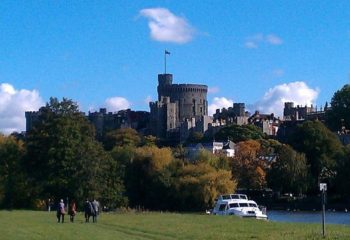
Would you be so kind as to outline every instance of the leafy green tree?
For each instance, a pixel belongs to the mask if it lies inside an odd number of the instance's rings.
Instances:
[[[334,176],[334,172],[337,163],[337,159],[341,158],[344,154],[342,145],[336,135],[329,130],[324,124],[319,121],[307,121],[302,124],[298,126],[292,137],[290,139],[290,143],[293,147],[297,151],[305,154],[307,160],[307,164],[310,165],[310,171],[314,182],[313,185],[317,187],[317,181],[324,179],[332,180]]]
[[[114,209],[121,206],[128,206],[128,199],[125,193],[125,189],[123,177],[124,166],[117,161],[109,155],[105,156],[106,162],[102,163],[101,170],[102,176],[98,176],[101,180],[100,190],[100,199],[104,204],[104,205],[109,207],[110,209]],[[105,153],[103,150],[101,150],[102,154]]]
[[[78,110],[78,106],[71,100],[63,99],[61,102],[52,97],[49,104],[39,110],[39,123],[28,134],[26,143],[27,143],[26,167],[33,190],[31,195],[42,199],[69,197],[81,202],[86,198],[104,198],[110,200],[119,196],[123,189],[117,176],[113,176],[108,172],[110,168],[114,168],[113,163],[110,157],[96,140],[93,127]],[[112,198],[110,193],[105,191],[112,191],[114,195]]]
[[[192,131],[187,139],[187,142],[190,143],[198,143],[203,141],[204,137],[203,133],[194,131],[193,132]]]
[[[169,166],[172,162],[172,152],[167,148],[159,148],[155,146],[145,146],[137,148],[130,145],[120,146],[116,147],[110,152],[113,159],[119,166],[119,174],[122,178],[125,184],[126,190],[126,195],[129,201],[130,207],[137,207],[142,206],[151,209],[170,209],[167,207],[171,206],[170,202],[168,198],[168,194],[170,191],[170,173],[168,169]]]
[[[131,206],[141,206],[152,209],[166,209],[167,203],[166,199],[170,190],[170,179],[171,175],[168,168],[173,159],[172,153],[169,148],[160,148],[153,146],[150,147],[146,146],[144,147],[136,148],[133,154],[129,156],[130,161],[126,169],[126,176],[125,180],[128,198],[129,198]]]
[[[155,136],[149,135],[147,135],[143,137],[142,140],[142,145],[145,146],[156,146],[157,142],[157,138]]]
[[[0,134],[0,206],[11,209],[13,208],[28,207],[32,204],[28,201],[28,195],[26,191],[28,186],[22,165],[23,157],[25,153],[24,143],[20,140],[17,140],[12,136],[7,137]]]
[[[198,156],[197,154],[194,160],[196,161],[194,162],[201,162],[208,163],[208,164],[216,169],[219,169],[230,170],[230,159],[223,154],[214,154],[211,152],[207,150],[204,149],[199,151]]]
[[[174,157],[182,162],[182,163],[187,162],[188,162],[188,160],[186,156],[187,151],[186,148],[185,149],[181,143],[180,145],[179,145],[172,149]]]
[[[130,206],[135,207],[141,206],[148,209],[185,210],[203,209],[212,206],[214,200],[218,194],[223,193],[234,192],[236,184],[232,179],[232,175],[230,170],[225,170],[211,166],[204,157],[198,164],[191,164],[181,159],[181,157],[174,159],[172,152],[169,148],[159,148],[155,146],[147,146],[136,148],[128,146],[114,148],[111,152],[112,157],[122,166],[122,172],[120,175],[124,176],[126,191],[129,200]]]
[[[277,190],[281,192],[291,192],[300,194],[307,190],[308,184],[308,168],[306,159],[304,154],[297,152],[287,145],[279,145],[276,150],[276,160],[272,163],[271,168],[268,172],[267,177],[268,184],[272,189]]]
[[[332,98],[331,103],[331,107],[326,113],[326,121],[328,126],[334,131],[340,131],[344,126],[346,129],[350,129],[350,85],[348,84],[347,84],[342,87],[342,89],[335,92]]]
[[[231,125],[218,130],[220,131],[215,134],[215,139],[218,140],[225,141],[229,139],[230,140],[234,142],[237,142],[249,140],[253,140],[264,139],[265,135],[263,134],[262,130],[257,127],[253,125],[241,125],[243,126],[237,125]]]
[[[350,180],[349,176],[350,168],[350,145],[347,145],[345,149],[345,153],[343,157],[338,159],[337,166],[337,171],[336,182],[335,184],[338,192],[344,197],[348,199],[349,199],[350,195]]]
[[[113,130],[107,133],[105,137],[104,144],[106,150],[110,150],[117,146],[129,146],[127,145],[134,146],[139,146],[141,143],[141,138],[137,132],[137,131],[131,128],[121,128],[123,129],[119,129]]]

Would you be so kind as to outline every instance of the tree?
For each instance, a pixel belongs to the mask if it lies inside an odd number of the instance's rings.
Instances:
[[[188,137],[187,140],[188,143],[197,143],[202,142],[204,138],[204,134],[200,132],[194,131],[192,131]]]
[[[241,125],[243,126],[237,125],[231,125],[218,130],[220,131],[215,134],[215,139],[223,141],[230,140],[234,142],[238,142],[242,141],[251,140],[263,139],[265,137],[262,131],[257,127],[253,125]]]
[[[101,166],[102,170],[101,169],[102,176],[99,176],[101,185],[100,186],[100,199],[104,204],[104,205],[109,207],[109,209],[114,209],[121,206],[128,206],[128,199],[125,193],[125,189],[123,176],[124,172],[124,166],[122,165],[108,154],[102,159],[106,159],[106,162],[102,162]],[[101,147],[101,154],[107,154]]]
[[[23,157],[25,153],[24,143],[20,140],[17,140],[12,136],[7,137],[0,134],[0,206],[11,209],[13,208],[26,207],[30,207],[30,202],[28,202],[28,196],[26,192],[27,187],[30,187],[27,185],[26,178],[22,165]]]
[[[216,155],[211,152],[207,150],[203,149],[204,150],[200,150],[198,154],[195,158],[195,162],[201,162],[206,163],[215,168],[215,169],[219,169],[230,170],[230,159],[223,154]]]
[[[182,162],[182,163],[187,162],[188,162],[188,159],[186,158],[187,152],[186,148],[184,148],[182,144],[179,144],[179,145],[172,149],[174,157]]]
[[[345,149],[345,153],[343,157],[338,159],[337,166],[336,186],[337,189],[340,194],[349,199],[350,195],[350,180],[349,176],[350,168],[350,145],[347,145]]]
[[[149,135],[147,135],[143,137],[142,140],[142,145],[145,146],[156,146],[157,142],[157,138],[155,136]]]
[[[293,147],[297,151],[305,154],[307,160],[307,164],[310,165],[310,172],[314,182],[313,185],[317,187],[317,182],[322,179],[326,179],[331,180],[334,178],[334,172],[337,163],[337,159],[341,158],[344,154],[343,147],[341,143],[334,133],[331,132],[324,124],[319,121],[307,121],[297,127],[289,142]]]
[[[185,165],[180,171],[178,171],[174,181],[174,185],[176,204],[183,210],[204,210],[213,207],[216,198],[221,194],[233,193],[236,188],[236,182],[232,178],[231,172],[226,170],[217,170],[206,163],[202,163]]]
[[[235,156],[232,161],[232,174],[237,178],[238,187],[242,188],[259,189],[263,188],[266,184],[266,178],[265,180],[266,172],[265,173],[266,166],[266,162],[264,156],[260,155],[262,150],[261,145],[258,141],[254,140],[248,140],[237,143],[237,151]]]
[[[28,134],[26,142],[27,144],[26,167],[31,185],[35,186],[31,195],[43,199],[69,197],[81,202],[86,198],[97,198],[104,197],[112,200],[112,197],[107,197],[105,191],[112,191],[117,195],[124,189],[118,184],[114,184],[114,182],[119,182],[118,176],[113,176],[108,173],[109,169],[113,164],[109,156],[95,139],[94,129],[84,116],[79,112],[76,103],[70,100],[64,99],[61,102],[52,97],[49,104],[39,110],[39,121]],[[111,177],[115,178],[113,184],[111,181]]]
[[[131,128],[121,128],[123,129],[119,129],[113,130],[107,133],[105,137],[104,144],[106,150],[110,150],[117,146],[129,146],[127,145],[134,146],[139,146],[141,142],[141,139],[137,131]]]
[[[112,151],[114,158],[124,162],[125,170],[125,178],[126,192],[132,207],[141,206],[152,209],[165,209],[169,206],[168,195],[170,191],[171,173],[167,170],[173,160],[172,151],[168,148],[159,148],[155,146],[147,146],[136,148],[131,148],[130,145],[127,152],[121,147]]]
[[[348,84],[347,84],[342,87],[342,89],[335,92],[332,98],[331,103],[331,108],[327,111],[326,112],[326,121],[328,126],[334,131],[340,131],[344,126],[346,129],[350,129],[350,85]]]
[[[276,150],[276,160],[272,163],[271,168],[268,172],[267,177],[268,184],[272,189],[277,190],[281,192],[291,192],[300,194],[308,189],[308,168],[305,156],[305,154],[299,153],[294,150],[288,145],[279,145]]]

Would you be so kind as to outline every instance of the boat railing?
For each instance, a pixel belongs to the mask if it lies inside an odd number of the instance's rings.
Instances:
[[[267,210],[266,206],[259,206],[260,211],[261,209],[262,214],[266,215],[267,214]]]
[[[243,194],[227,194],[225,195],[220,195],[218,199],[223,200],[239,199],[241,199],[248,200],[247,195]]]

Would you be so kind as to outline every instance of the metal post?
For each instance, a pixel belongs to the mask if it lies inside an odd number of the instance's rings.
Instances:
[[[164,56],[164,61],[165,67],[164,65],[165,69],[164,73],[166,74],[166,56],[167,54],[165,49]]]
[[[323,189],[322,192],[322,229],[323,237],[325,237],[325,189]]]

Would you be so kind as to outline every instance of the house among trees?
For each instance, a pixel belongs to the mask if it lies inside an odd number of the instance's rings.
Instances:
[[[186,146],[187,158],[191,159],[195,158],[200,152],[201,151],[206,150],[214,154],[223,154],[228,157],[234,157],[235,155],[235,148],[236,144],[233,142],[229,140],[228,141],[220,142],[213,140],[215,141],[204,143],[198,143],[190,144]]]
[[[274,114],[275,113],[267,114],[262,114],[258,111],[254,111],[256,112],[251,116],[249,117],[248,122],[258,127],[262,130],[262,132],[269,136],[276,136],[277,134],[280,123],[281,122],[280,119],[275,117]]]

